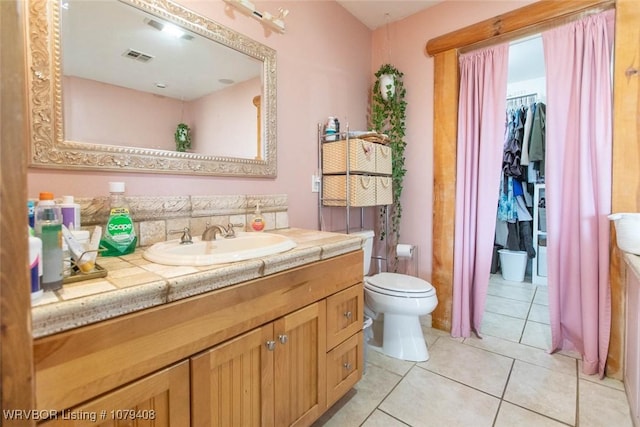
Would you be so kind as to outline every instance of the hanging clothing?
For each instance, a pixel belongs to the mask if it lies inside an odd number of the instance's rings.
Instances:
[[[527,108],[524,129],[524,134],[522,144],[521,166],[528,166],[530,162],[529,155],[529,147],[531,135],[531,129],[533,122],[533,116],[535,109],[535,103],[533,103]]]
[[[538,171],[538,179],[545,177],[544,166],[546,146],[545,134],[546,130],[546,105],[540,102],[536,105],[533,117],[530,140],[529,151],[529,160],[532,162],[538,162],[534,165],[534,169]]]
[[[508,136],[503,149],[503,164],[502,169],[504,174],[511,177],[520,178],[524,175],[521,165],[522,142],[524,135],[524,124],[525,114],[522,108],[508,111]]]

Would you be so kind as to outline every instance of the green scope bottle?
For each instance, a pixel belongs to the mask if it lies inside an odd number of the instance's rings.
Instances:
[[[109,216],[100,244],[101,247],[100,256],[119,256],[132,253],[136,249],[137,239],[133,221],[131,215],[131,210],[124,196],[125,186],[125,182],[110,182]]]

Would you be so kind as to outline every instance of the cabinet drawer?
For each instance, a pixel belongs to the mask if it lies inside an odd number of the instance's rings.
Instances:
[[[341,397],[362,378],[364,358],[363,353],[363,332],[361,329],[358,333],[350,337],[327,354],[327,406],[330,406]]]
[[[327,350],[331,349],[346,339],[361,330],[363,326],[363,303],[364,299],[363,292],[363,284],[358,284],[327,298]]]
[[[376,154],[376,173],[380,174],[391,175],[392,173],[392,156],[391,147],[387,145],[375,144]]]
[[[377,154],[375,144],[364,140],[356,139],[350,139],[349,141],[344,140],[322,144],[323,156],[323,172],[327,174],[337,173],[344,174],[348,170],[352,173],[376,173],[376,162]],[[348,150],[349,163],[347,166],[347,144]]]

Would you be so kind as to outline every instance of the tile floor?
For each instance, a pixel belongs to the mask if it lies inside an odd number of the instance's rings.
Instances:
[[[526,283],[506,282],[499,275],[492,275],[483,325],[483,338],[452,339],[447,333],[424,326],[424,332],[429,348],[430,360],[421,364],[390,358],[369,347],[366,354],[366,370],[361,381],[342,399],[335,404],[314,426],[363,427],[429,426],[446,427],[461,426],[526,427],[531,426],[554,427],[570,426],[583,427],[633,427],[623,385],[620,381],[607,378],[603,380],[581,374],[580,361],[571,354],[549,354],[545,351],[549,336],[546,288]]]

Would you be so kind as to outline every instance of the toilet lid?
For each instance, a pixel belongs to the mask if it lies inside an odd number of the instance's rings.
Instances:
[[[435,289],[430,283],[421,279],[415,277],[402,274],[384,272],[365,278],[365,287],[374,291],[389,295],[419,298],[425,298],[435,295]]]

